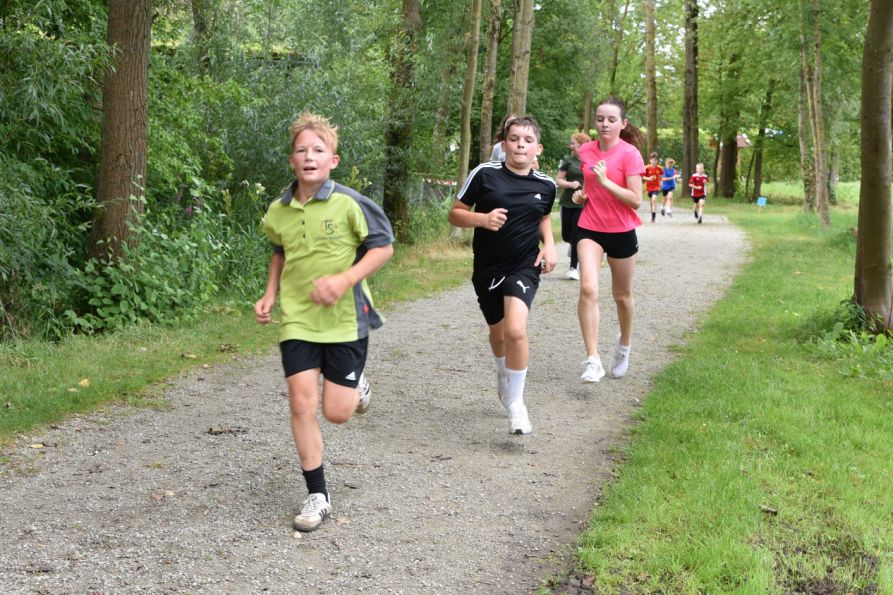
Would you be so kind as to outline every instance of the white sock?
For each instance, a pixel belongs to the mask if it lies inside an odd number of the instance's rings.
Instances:
[[[527,369],[521,370],[514,370],[506,368],[508,380],[504,405],[510,410],[515,404],[519,403],[523,404],[523,395],[526,379]]]

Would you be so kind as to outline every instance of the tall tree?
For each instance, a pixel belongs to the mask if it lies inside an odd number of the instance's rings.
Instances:
[[[151,0],[109,0],[107,42],[115,51],[114,67],[109,69],[104,78],[102,108],[102,137],[99,174],[97,181],[97,207],[94,214],[91,254],[103,258],[120,255],[125,244],[132,245],[139,239],[132,234],[130,225],[143,210],[142,198],[146,182],[147,162],[148,102],[148,66],[152,17]]]
[[[721,84],[720,95],[722,99],[720,107],[719,150],[719,166],[716,178],[717,194],[724,197],[734,197],[737,172],[738,148],[737,143],[739,118],[738,91],[737,85],[740,75],[740,56],[735,50],[729,58],[725,71],[721,73],[720,84]]]
[[[200,75],[206,75],[209,63],[209,38],[208,15],[208,0],[191,0],[191,8],[193,19],[193,27],[195,39],[195,51],[198,70]]]
[[[804,199],[803,206],[805,212],[813,212],[815,208],[815,190],[816,182],[812,156],[811,133],[808,103],[804,69],[801,68],[799,77],[798,96],[798,136],[800,152],[800,171],[803,182]]]
[[[624,0],[623,9],[619,16],[616,13],[615,0],[610,0],[608,4],[608,9],[610,13],[613,38],[609,84],[609,92],[612,96],[617,94],[617,88],[616,84],[617,74],[620,58],[620,54],[622,47],[625,23],[629,10],[631,4],[630,0]]]
[[[683,114],[682,180],[684,185],[693,173],[699,158],[698,97],[698,10],[697,0],[684,0],[685,24],[685,52]]]
[[[482,0],[472,0],[471,15],[471,21],[468,33],[468,52],[467,67],[461,107],[460,124],[460,149],[458,183],[463,184],[468,173],[471,144],[472,139],[471,130],[471,112],[477,69],[477,60],[480,43],[480,27],[482,4]]]
[[[514,21],[511,76],[507,109],[508,113],[525,114],[527,101],[534,16],[534,0],[514,0],[515,10]]]
[[[823,225],[830,225],[830,219],[826,161],[827,149],[825,137],[825,129],[822,100],[821,38],[819,0],[801,0],[801,51],[805,81],[808,112],[812,141],[812,166],[814,170],[816,208]]]
[[[644,0],[645,32],[645,77],[646,105],[647,153],[656,152],[658,148],[658,140],[657,127],[658,123],[656,70],[655,57],[655,40],[656,32],[654,12],[655,8],[655,0]]]
[[[877,320],[889,331],[893,329],[893,273],[891,269],[891,256],[893,201],[891,197],[891,168],[893,161],[891,122],[893,79],[893,3],[875,0],[870,3],[868,26],[863,52],[862,70],[861,151],[861,179],[854,291],[854,299],[872,319]]]
[[[408,189],[409,154],[412,142],[413,122],[413,65],[412,58],[416,50],[416,40],[421,30],[422,22],[420,0],[403,0],[401,23],[396,33],[390,57],[393,81],[390,96],[391,111],[386,130],[385,173],[383,192],[383,208],[393,226],[397,239],[407,243],[411,242]]]
[[[492,149],[493,107],[496,83],[496,71],[502,16],[502,9],[501,0],[491,0],[488,27],[488,43],[485,68],[482,86],[482,96],[480,112],[480,162],[488,160]]]
[[[753,150],[754,174],[753,178],[754,182],[752,197],[754,200],[761,195],[762,189],[762,177],[764,149],[769,117],[772,107],[772,97],[777,81],[773,78],[771,78],[761,107],[759,119],[759,127]]]

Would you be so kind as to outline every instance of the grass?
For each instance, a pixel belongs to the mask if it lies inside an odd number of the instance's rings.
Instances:
[[[723,212],[745,229],[753,246],[752,260],[703,324],[703,328],[681,346],[678,359],[655,379],[654,388],[644,403],[617,480],[607,490],[580,541],[579,570],[596,592],[671,593],[856,593],[893,592],[893,412],[893,351],[816,340],[840,314],[839,302],[852,293],[855,211],[834,210],[831,230],[794,208],[770,208],[759,214],[753,206],[732,206],[713,200],[712,212]]]
[[[762,184],[762,195],[766,196],[770,203],[793,205],[801,205],[803,198],[802,182],[767,182]],[[859,203],[860,182],[855,182],[840,182],[837,186],[837,196],[839,204],[853,206]]]
[[[0,346],[0,443],[24,432],[39,431],[40,426],[55,423],[72,414],[88,412],[113,402],[126,402],[136,405],[164,405],[160,398],[162,381],[192,368],[220,364],[240,355],[251,355],[271,351],[276,342],[276,326],[261,327],[254,322],[251,302],[238,306],[213,308],[195,320],[168,327],[146,325],[110,334],[91,337],[75,336],[56,344],[32,341]],[[470,277],[471,250],[465,244],[444,241],[417,246],[397,246],[394,258],[371,281],[376,304],[384,313],[397,302],[422,297],[465,282]]]

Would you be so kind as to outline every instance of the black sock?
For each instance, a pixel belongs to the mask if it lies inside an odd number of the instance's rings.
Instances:
[[[326,482],[324,474],[324,468],[322,464],[318,468],[311,470],[301,470],[308,489],[308,494],[317,493],[321,493],[325,495],[327,500],[329,500],[329,495],[326,486]]]

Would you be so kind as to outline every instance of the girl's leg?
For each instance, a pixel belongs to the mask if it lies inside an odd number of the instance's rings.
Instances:
[[[671,215],[672,211],[673,201],[673,192],[671,191],[672,192],[668,192],[665,198],[666,206],[666,210],[668,215]]]
[[[587,356],[598,357],[599,308],[598,299],[598,276],[604,252],[600,245],[590,239],[583,239],[578,242],[578,252],[580,260],[581,278],[580,292],[578,304],[578,313],[583,341]]]
[[[628,347],[631,343],[632,324],[635,310],[635,304],[632,292],[632,288],[636,255],[627,258],[619,259],[608,257],[608,263],[611,270],[612,282],[612,294],[617,308],[617,312],[620,329],[620,344]]]
[[[579,267],[579,263],[577,245],[577,228],[580,217],[582,213],[582,209],[570,209],[571,212],[570,217],[571,231],[569,232],[567,241],[571,244],[570,263],[571,268],[577,269]]]

